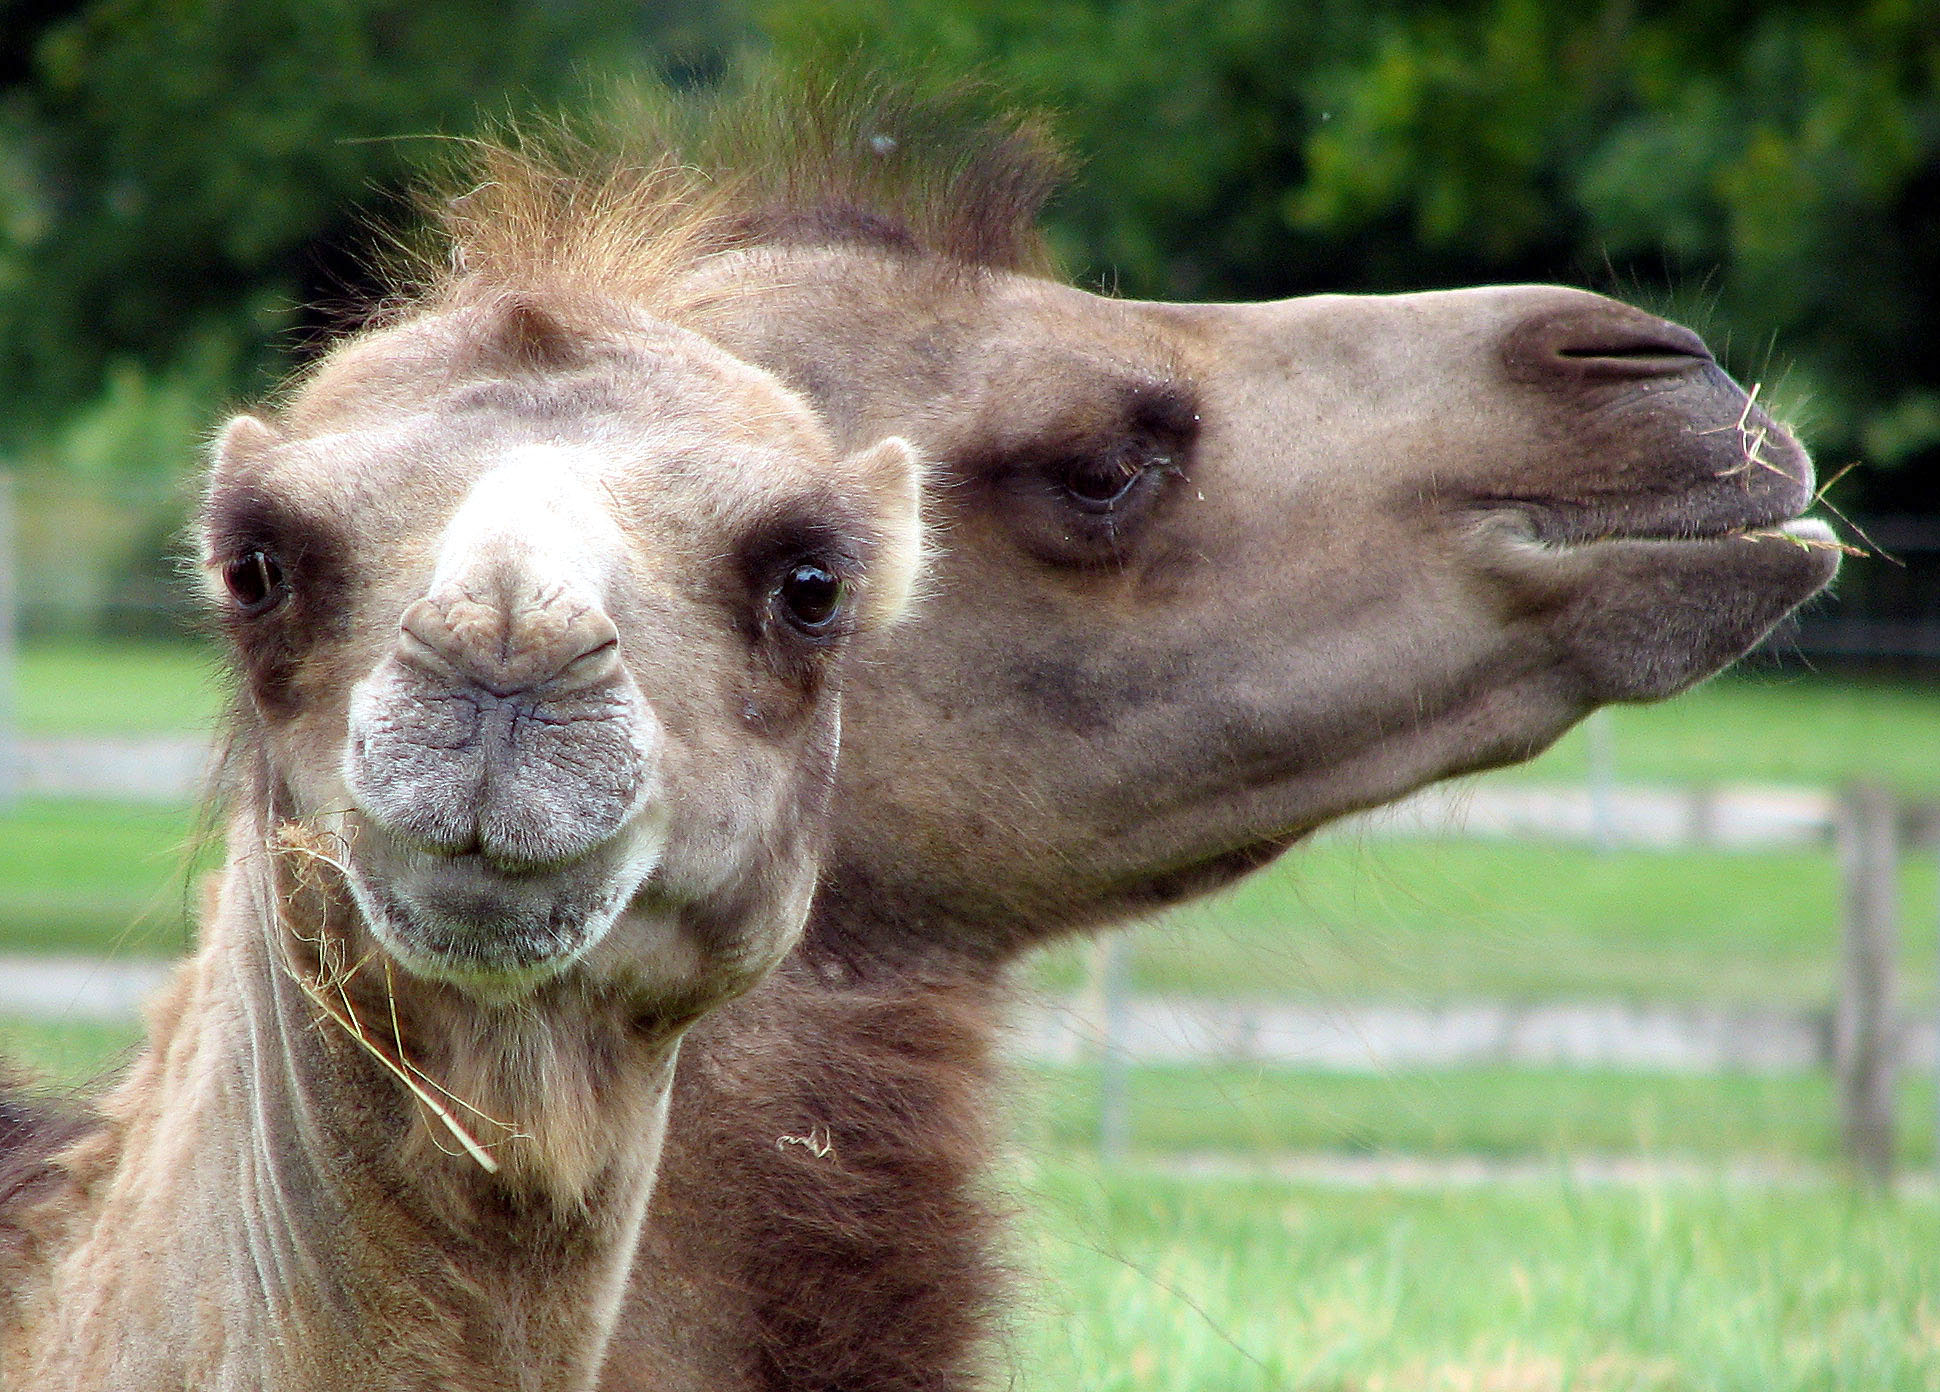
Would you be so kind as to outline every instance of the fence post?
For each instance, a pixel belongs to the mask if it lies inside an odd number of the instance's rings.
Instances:
[[[1899,820],[1897,800],[1883,787],[1863,783],[1847,790],[1840,830],[1844,912],[1841,982],[1834,1023],[1834,1061],[1839,1091],[1843,1144],[1847,1159],[1862,1177],[1881,1186],[1890,1182],[1894,1163],[1895,1075],[1899,1049],[1896,1000]]]
[[[1616,840],[1614,795],[1616,778],[1611,707],[1605,706],[1591,712],[1584,722],[1588,775],[1587,782],[1590,804],[1591,842],[1597,852],[1608,852],[1614,848]]]
[[[16,676],[17,615],[15,489],[11,473],[0,468],[0,808],[11,804],[17,796],[20,778]]]
[[[1097,960],[1104,1029],[1100,1061],[1099,1124],[1100,1157],[1107,1162],[1120,1162],[1128,1151],[1130,1136],[1127,1029],[1131,932],[1119,929],[1101,937]]]

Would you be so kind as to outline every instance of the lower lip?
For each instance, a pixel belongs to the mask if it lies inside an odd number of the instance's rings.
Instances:
[[[1837,545],[1837,537],[1831,526],[1820,518],[1802,517],[1781,525],[1773,530],[1794,540],[1832,545]]]

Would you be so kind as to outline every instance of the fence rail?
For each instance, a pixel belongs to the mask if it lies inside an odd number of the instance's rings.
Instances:
[[[1810,1012],[1657,1011],[1619,1006],[1466,1004],[1449,1007],[1205,1006],[1123,999],[1125,939],[1109,938],[1094,959],[1093,1008],[1033,1022],[1026,1037],[1033,1048],[1056,1056],[1091,1043],[1102,1059],[1100,1144],[1108,1159],[1122,1150],[1127,1108],[1124,1065],[1132,1057],[1190,1056],[1328,1067],[1475,1063],[1572,1064],[1749,1070],[1831,1067],[1837,1084],[1843,1150],[1855,1175],[1882,1187],[1894,1180],[1896,1079],[1905,1067],[1940,1068],[1940,1020],[1911,1020],[1899,1010],[1899,866],[1903,855],[1940,852],[1940,806],[1904,802],[1876,785],[1858,785],[1839,793],[1799,788],[1677,789],[1431,788],[1388,808],[1346,822],[1332,835],[1428,834],[1567,841],[1612,848],[1823,846],[1839,855],[1843,887],[1842,970],[1831,1018]]]

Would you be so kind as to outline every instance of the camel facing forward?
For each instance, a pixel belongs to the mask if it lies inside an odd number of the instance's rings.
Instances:
[[[917,468],[899,440],[838,459],[814,416],[773,379],[655,316],[639,247],[625,301],[529,262],[518,285],[483,271],[452,276],[412,308],[334,351],[274,415],[237,418],[218,443],[200,519],[203,563],[239,676],[227,857],[193,956],[152,1013],[148,1048],[90,1116],[35,1125],[17,1102],[0,1119],[0,1383],[17,1389],[571,1389],[594,1381],[654,1178],[678,1043],[696,1018],[752,985],[795,942],[808,906],[839,737],[838,692],[847,642],[902,610],[920,549]]]
[[[802,942],[759,985],[698,1022],[679,1053],[657,1183],[600,1383],[609,1392],[942,1392],[990,1384],[1007,1268],[988,1178],[998,1042],[1012,968],[1033,946],[1214,890],[1268,863],[1330,820],[1446,777],[1530,757],[1598,704],[1665,697],[1725,666],[1829,581],[1838,563],[1804,451],[1678,326],[1582,291],[1530,286],[1235,305],[1139,303],[1092,295],[1052,279],[1034,215],[1056,172],[1027,127],[816,81],[803,92],[724,111],[699,135],[650,127],[623,132],[613,153],[490,145],[442,215],[458,275],[515,287],[535,264],[627,305],[649,263],[680,287],[678,320],[801,391],[845,449],[908,436],[929,460],[927,509],[944,541],[916,619],[864,641],[849,671],[845,737],[819,890]],[[342,1215],[267,1165],[234,1118],[285,1087],[235,1062],[325,1059],[364,1083],[323,1125],[285,1103],[262,1117],[308,1180],[326,1158],[380,1196],[400,1182],[435,1237],[388,1283],[315,1282],[268,1246],[224,1259],[259,1289],[316,1291],[318,1324],[434,1330],[500,1358],[501,1386],[568,1382],[547,1350],[594,1340],[613,1313],[607,1260],[634,1210],[605,1187],[658,1142],[657,1081],[614,1102],[599,1080],[633,1040],[601,1003],[698,979],[694,1013],[760,965],[703,925],[735,921],[734,866],[671,839],[657,879],[715,905],[672,935],[633,914],[524,1005],[486,1007],[421,970],[453,947],[402,940],[401,1034],[421,1067],[478,1107],[540,1139],[498,1144],[500,1180],[446,1164],[415,1104],[248,941],[274,889],[302,909],[305,871],[337,886],[334,843],[306,835],[271,858],[247,852],[287,821],[335,834],[328,812],[352,804],[378,838],[351,845],[365,911],[389,923],[388,884],[433,931],[463,888],[417,871],[471,856],[471,838],[502,836],[512,859],[561,850],[534,822],[568,767],[599,768],[533,734],[533,771],[483,819],[446,818],[448,787],[497,786],[440,751],[439,719],[499,710],[484,698],[386,723],[428,667],[394,630],[421,595],[357,565],[315,519],[354,506],[405,573],[434,574],[411,491],[359,464],[327,508],[303,495],[275,569],[258,567],[250,531],[223,532],[243,594],[267,602],[293,567],[325,579],[306,648],[271,621],[242,644],[256,711],[236,863],[217,919],[257,976],[223,1035],[273,1040],[175,1064],[166,1038],[122,1096],[169,1117],[223,1108],[205,1182],[220,1233],[354,1232]],[[807,646],[754,630],[696,660],[716,696],[668,705],[668,749],[705,749],[716,816],[674,816],[695,838],[747,826],[829,718],[806,694]],[[63,1212],[98,1213],[127,1122],[114,1123],[48,1168],[49,1124],[0,1177],[7,1289],[27,1270],[42,1338]],[[421,391],[454,356],[432,330],[366,362],[353,345],[278,424],[322,461],[382,418],[406,445]],[[621,631],[667,604],[727,603],[798,552],[697,541],[610,610]],[[500,365],[548,360],[577,335],[502,315]],[[192,1300],[194,1252],[178,1262],[170,1338],[226,1327]],[[230,958],[211,948],[178,991],[178,1013],[226,984]],[[662,243],[654,230],[698,198],[716,210],[702,238]],[[367,970],[349,988],[382,1043],[389,1008]],[[622,641],[658,711],[664,652]],[[530,423],[569,418],[565,395],[531,401]],[[569,1196],[613,1224],[558,1226]],[[496,419],[454,386],[450,421]],[[242,426],[237,457],[289,448]],[[351,731],[402,754],[359,763]],[[264,1330],[253,1306],[235,1336],[254,1353]],[[859,464],[835,496],[880,493]],[[514,1255],[496,1244],[513,1225],[539,1237]],[[520,1108],[544,1088],[552,1124]],[[424,487],[455,487],[428,455]],[[527,904],[530,943],[553,925]],[[382,1148],[409,1125],[410,1157]],[[576,511],[552,535],[588,532]]]

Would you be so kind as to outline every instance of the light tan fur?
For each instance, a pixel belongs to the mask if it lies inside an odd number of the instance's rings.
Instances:
[[[210,593],[239,656],[227,863],[204,917],[199,948],[149,1014],[150,1042],[86,1127],[0,1215],[0,1386],[37,1392],[220,1389],[586,1388],[599,1368],[655,1173],[679,1042],[694,1022],[757,982],[791,947],[809,908],[836,748],[845,643],[894,622],[909,605],[924,548],[919,464],[896,439],[838,458],[815,416],[774,380],[585,278],[586,263],[563,254],[551,273],[528,261],[515,284],[475,270],[337,349],[275,413],[238,418],[217,441],[202,525]],[[627,252],[640,264],[662,254],[658,232]]]

